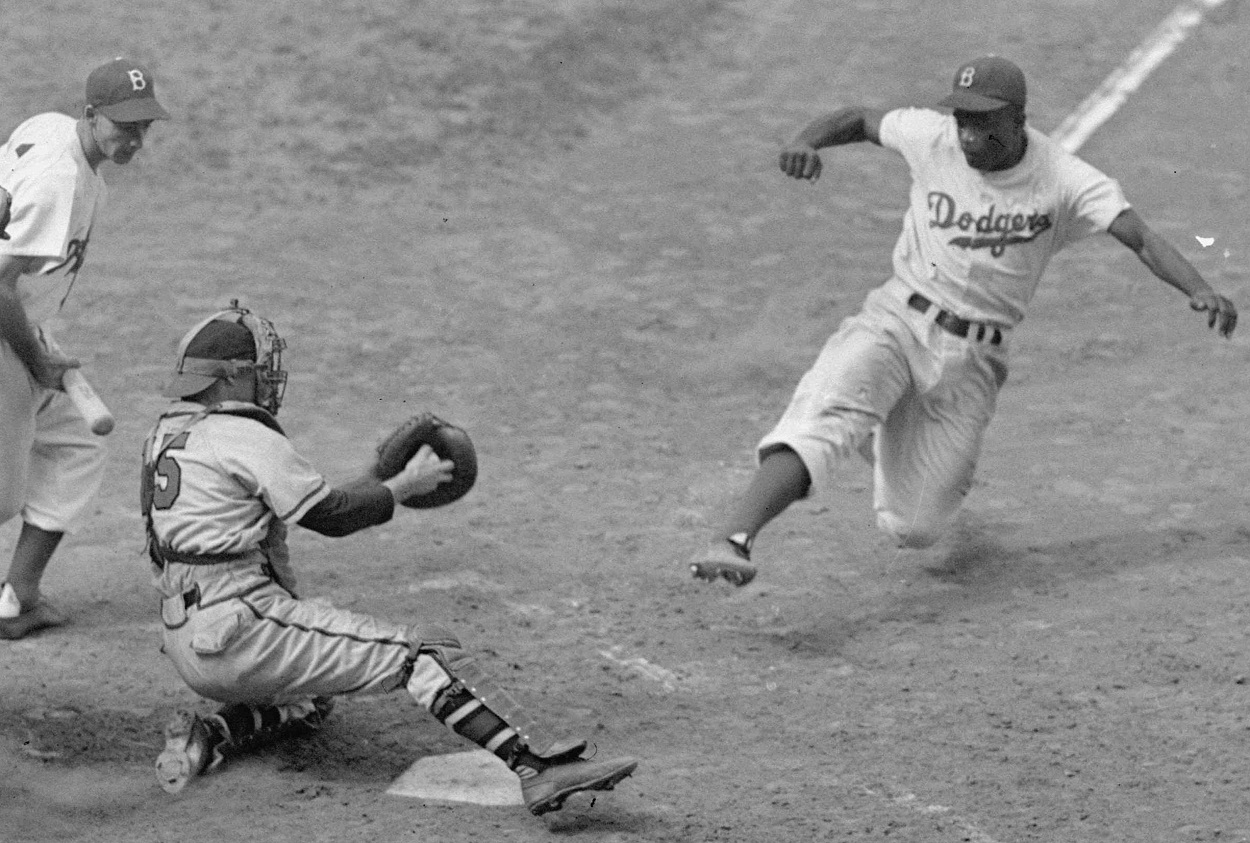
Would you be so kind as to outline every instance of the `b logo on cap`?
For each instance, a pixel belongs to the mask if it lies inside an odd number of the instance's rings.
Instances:
[[[146,89],[147,83],[142,71],[138,69],[131,69],[128,74],[132,87],[132,91],[140,91]]]
[[[975,75],[975,66],[967,66],[962,70],[957,84],[961,87],[971,87],[973,83]]]

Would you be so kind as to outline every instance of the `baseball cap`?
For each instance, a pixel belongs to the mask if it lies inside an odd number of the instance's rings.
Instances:
[[[1020,68],[1007,59],[994,55],[987,55],[963,64],[955,74],[952,93],[942,100],[938,105],[966,111],[993,111],[1008,105],[1014,105],[1024,108],[1026,101],[1026,85],[1024,75]]]
[[[248,366],[239,366],[231,361],[246,361],[253,364],[257,358],[256,342],[251,331],[241,323],[211,317],[191,329],[180,342],[175,372],[162,388],[161,393],[167,397],[180,398],[196,394],[209,387],[218,379],[232,375]]]
[[[86,102],[112,121],[123,123],[166,119],[170,116],[155,98],[154,79],[144,66],[123,57],[119,57],[91,71],[86,84]]]

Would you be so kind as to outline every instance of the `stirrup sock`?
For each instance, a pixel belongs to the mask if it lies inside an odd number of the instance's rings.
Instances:
[[[245,704],[236,704],[220,708],[218,715],[226,725],[226,742],[239,745],[255,740],[279,734],[295,724],[305,721],[308,716],[316,712],[315,704],[311,700],[302,702],[277,706],[271,705],[258,706]]]
[[[551,765],[529,752],[521,742],[517,731],[458,682],[454,682],[438,693],[430,708],[433,715],[460,736],[488,750],[501,759],[522,779],[529,778]]]

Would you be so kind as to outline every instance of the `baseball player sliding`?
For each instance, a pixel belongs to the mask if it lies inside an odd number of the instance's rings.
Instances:
[[[780,154],[780,170],[796,179],[816,180],[823,170],[819,149],[866,140],[901,153],[912,174],[909,206],[894,250],[892,278],[868,295],[861,311],[843,322],[800,381],[778,424],[757,444],[757,472],[705,549],[690,562],[695,578],[745,585],[757,575],[750,556],[757,533],[795,501],[826,491],[841,462],[859,452],[874,463],[874,502],[878,526],[904,547],[922,548],[935,542],[956,513],[971,484],[984,433],[994,413],[998,391],[1006,378],[1012,329],[1021,322],[1049,258],[1070,243],[1105,231],[1132,250],[1158,278],[1181,291],[1222,337],[1231,336],[1238,317],[1233,302],[1215,292],[1184,257],[1146,224],[1129,204],[1116,181],[1064,150],[1025,122],[1026,84],[1022,70],[1002,57],[986,56],[962,65],[955,74],[952,93],[939,103],[954,115],[923,108],[845,108],[811,122]]]
[[[169,117],[155,98],[154,78],[142,65],[120,58],[94,69],[87,79],[85,108],[78,119],[59,113],[42,113],[23,122],[0,149],[0,221],[8,220],[7,237],[0,239],[0,444],[0,524],[21,513],[22,526],[6,580],[0,588],[0,638],[20,639],[31,631],[64,623],[66,618],[42,597],[40,586],[44,571],[64,534],[79,525],[103,478],[105,449],[63,389],[62,375],[80,363],[61,352],[46,323],[64,306],[84,260],[96,215],[105,200],[106,184],[98,168],[107,160],[124,166],[141,149],[151,122]]]
[[[155,586],[162,600],[163,649],[182,678],[197,693],[224,705],[209,716],[179,710],[166,728],[166,745],[156,762],[157,780],[170,793],[259,739],[284,736],[322,723],[334,695],[406,689],[416,702],[458,734],[496,754],[520,777],[524,802],[535,815],[558,809],[571,793],[611,789],[637,767],[634,758],[583,760],[586,741],[558,741],[540,729],[447,630],[426,623],[398,624],[297,598],[285,538],[288,525],[296,524],[328,536],[341,536],[391,520],[397,501],[409,503],[451,479],[454,465],[423,445],[397,474],[381,481],[370,475],[335,489],[293,448],[276,419],[287,376],[280,363],[283,343],[270,322],[236,306],[201,321],[183,337],[167,396],[180,399],[164,412],[145,444],[142,495]]]

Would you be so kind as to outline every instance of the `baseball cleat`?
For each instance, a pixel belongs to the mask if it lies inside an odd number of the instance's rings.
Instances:
[[[9,640],[17,640],[23,638],[30,633],[37,630],[65,625],[68,621],[67,617],[44,600],[41,599],[35,606],[28,610],[21,611],[17,616],[9,618],[0,618],[0,639]]]
[[[155,762],[155,769],[158,782],[165,791],[174,794],[182,791],[190,780],[220,763],[221,755],[214,751],[221,742],[221,737],[212,723],[187,710],[178,710],[165,727],[165,747]]]
[[[749,557],[745,556],[729,541],[718,541],[713,543],[693,560],[690,565],[693,578],[711,582],[721,577],[737,587],[745,586],[756,577],[756,569],[750,563]]]
[[[535,817],[561,808],[567,797],[578,792],[611,790],[621,781],[632,774],[638,765],[638,760],[627,757],[603,761],[577,760],[548,767],[541,772],[522,780],[522,796],[527,807]]]
[[[319,730],[332,713],[336,704],[332,697],[321,696],[312,698],[313,711],[303,718],[305,725],[312,731]]]

